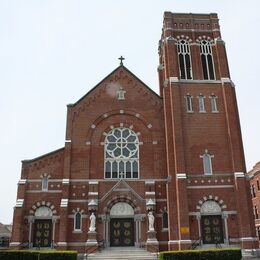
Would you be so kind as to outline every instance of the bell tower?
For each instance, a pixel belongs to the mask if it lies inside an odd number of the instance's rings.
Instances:
[[[169,228],[169,249],[188,249],[194,240],[201,239],[203,244],[212,243],[216,240],[227,242],[230,236],[236,238],[244,249],[255,247],[256,240],[253,221],[251,200],[248,187],[248,182],[245,177],[246,170],[237,104],[234,85],[230,77],[224,41],[222,39],[217,14],[190,14],[165,12],[164,16],[162,33],[159,45],[159,64],[158,68],[160,88],[160,94],[163,99],[165,123],[167,167],[168,180],[167,189]],[[221,209],[220,215],[223,226],[222,234],[205,235],[204,225],[202,222],[205,212],[201,210],[204,202],[209,204],[209,200],[217,203]]]

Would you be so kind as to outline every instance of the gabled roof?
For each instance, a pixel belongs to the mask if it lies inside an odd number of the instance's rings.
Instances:
[[[134,78],[147,88],[152,94],[156,96],[156,97],[161,99],[161,97],[154,91],[141,80],[134,74],[128,69],[123,65],[121,65],[119,66],[109,74],[102,80],[89,91],[77,101],[73,104],[69,104],[69,106],[73,106],[72,107],[76,105],[88,95],[99,86],[112,75],[118,70],[123,68],[127,73],[128,73]]]

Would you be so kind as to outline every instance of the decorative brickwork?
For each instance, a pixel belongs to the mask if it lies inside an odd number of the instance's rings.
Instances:
[[[227,245],[234,244],[246,248],[257,247],[249,187],[249,183],[245,177],[245,165],[238,113],[234,86],[230,78],[225,49],[219,29],[217,14],[177,14],[166,12],[164,16],[163,28],[159,48],[159,78],[160,96],[155,93],[122,64],[78,101],[67,106],[67,122],[64,148],[31,160],[22,161],[21,179],[18,186],[17,203],[14,212],[12,242],[13,247],[28,240],[31,247],[38,245],[51,245],[61,249],[74,249],[80,252],[93,252],[101,242],[106,246],[128,246],[145,247],[150,251],[173,249],[189,249],[194,241],[201,240],[203,245],[215,247],[216,242]],[[42,183],[44,176],[47,182],[43,188]],[[205,46],[199,45],[202,40]]]

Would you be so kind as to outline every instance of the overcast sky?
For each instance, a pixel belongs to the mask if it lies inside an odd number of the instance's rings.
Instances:
[[[222,34],[226,45],[232,79],[235,83],[240,115],[246,160],[249,171],[260,158],[259,148],[260,124],[260,87],[258,79],[260,54],[258,48],[260,40],[259,34],[260,22],[259,14],[260,0],[235,1],[221,0],[105,0],[90,1],[86,0],[30,0],[0,0],[0,85],[2,98],[0,113],[1,122],[0,133],[1,139],[0,162],[0,222],[11,223],[13,210],[16,199],[17,183],[20,177],[21,160],[33,158],[64,146],[66,105],[75,102],[119,65],[118,57],[122,55],[126,58],[125,66],[158,93],[157,67],[158,63],[157,47],[161,32],[164,11],[205,13],[216,12],[219,16]]]

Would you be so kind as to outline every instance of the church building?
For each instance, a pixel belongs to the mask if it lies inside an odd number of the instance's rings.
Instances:
[[[217,13],[199,14],[164,12],[162,35],[159,44],[159,61],[158,68],[159,80],[158,95],[123,65],[123,56],[119,66],[76,102],[67,106],[67,118],[65,142],[64,147],[33,159],[22,161],[21,177],[18,184],[17,200],[14,210],[11,246],[15,247],[27,242],[30,248],[41,247],[63,249],[72,249],[81,252],[89,252],[97,249],[101,243],[106,247],[145,247],[148,251],[189,249],[196,245],[208,247],[219,244],[223,246],[236,245],[242,248],[258,248],[253,217],[249,183],[245,176],[246,170],[237,104],[234,85],[230,77],[224,41],[221,36]]]

